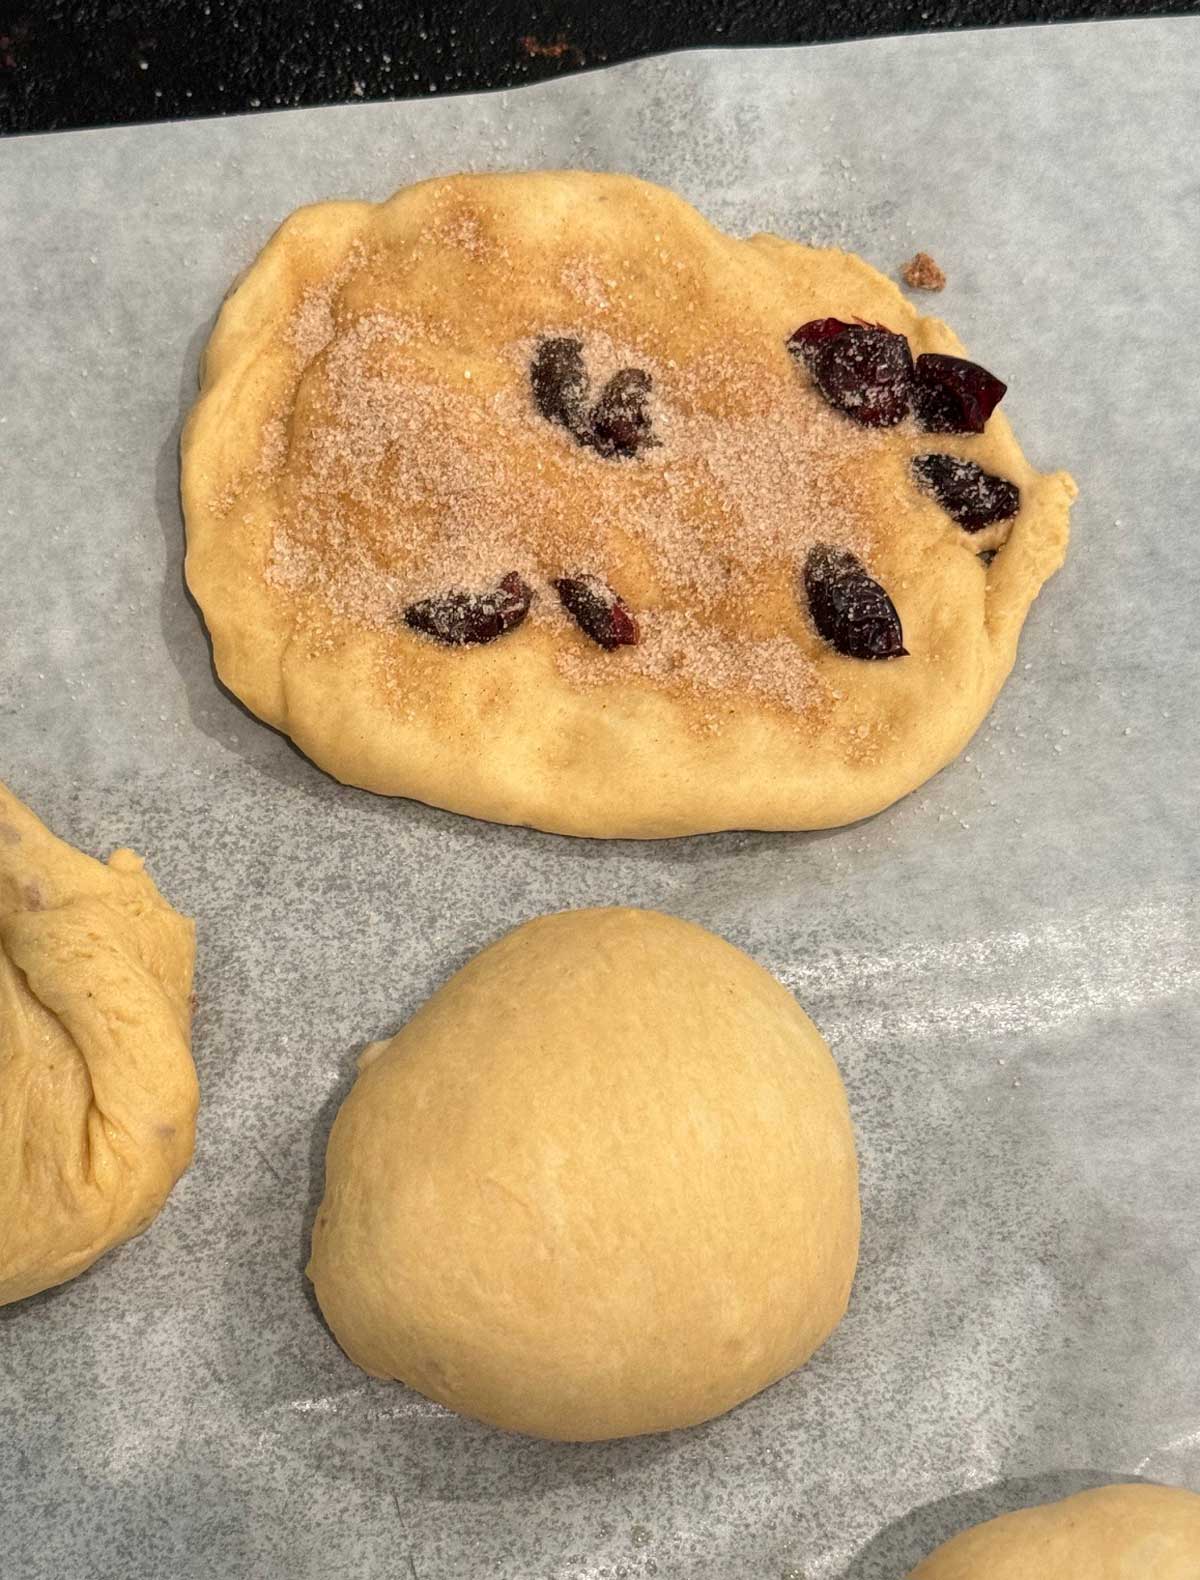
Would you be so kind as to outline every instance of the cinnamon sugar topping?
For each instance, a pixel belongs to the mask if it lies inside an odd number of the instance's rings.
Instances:
[[[592,688],[634,675],[655,689],[691,695],[703,711],[736,694],[804,713],[826,694],[806,653],[814,646],[795,580],[813,541],[834,542],[869,557],[878,507],[864,460],[885,441],[832,412],[779,345],[755,340],[678,365],[644,344],[625,344],[592,327],[608,298],[601,270],[590,259],[576,259],[564,273],[564,287],[589,304],[579,324],[546,325],[545,334],[580,338],[594,391],[621,367],[646,369],[656,446],[633,459],[607,460],[540,415],[531,397],[529,370],[537,342],[523,339],[483,358],[459,348],[479,345],[478,327],[387,310],[339,316],[335,299],[363,259],[361,252],[326,289],[303,297],[287,333],[297,366],[288,427],[278,418],[264,437],[262,466],[271,474],[277,527],[266,577],[278,590],[299,599],[308,623],[332,620],[362,629],[397,631],[405,608],[421,598],[493,587],[501,574],[516,573],[535,590],[525,627],[503,641],[551,640],[558,670],[570,684]],[[550,588],[562,576],[600,577],[623,601],[640,626],[641,642],[604,654],[570,622]]]

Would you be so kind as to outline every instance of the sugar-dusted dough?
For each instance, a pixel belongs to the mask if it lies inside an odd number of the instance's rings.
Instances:
[[[192,1157],[198,1090],[189,1044],[194,946],[194,925],[165,903],[134,852],[121,848],[104,865],[57,839],[0,784],[0,1306],[76,1277],[106,1251],[148,1228]]]
[[[909,1580],[1200,1580],[1200,1494],[1177,1488],[1135,1482],[1085,1491],[1056,1502],[1007,1514],[958,1534],[916,1567]]]
[[[654,837],[733,827],[796,828],[834,826],[875,812],[920,784],[962,750],[1008,675],[1027,608],[1065,553],[1071,478],[1032,470],[999,411],[980,435],[863,428],[828,405],[785,343],[798,325],[825,316],[881,322],[922,351],[962,354],[955,335],[857,257],[761,235],[733,240],[672,193],[626,176],[558,172],[451,177],[405,189],[385,203],[325,202],[291,215],[226,302],[204,357],[202,393],[184,432],[182,486],[188,533],[187,578],[209,625],[219,676],[251,708],[341,781],[495,820],[581,835]],[[622,365],[650,373],[654,445],[632,458],[602,456],[538,411],[530,389],[536,346],[554,335],[581,340],[593,393]],[[850,549],[887,590],[901,615],[908,657],[874,663],[840,655],[815,632],[800,583],[807,550],[817,541]],[[455,588],[482,592],[515,570],[535,594],[525,623],[485,646],[445,647],[405,624],[406,607]],[[911,459],[930,450],[973,460],[1021,489],[1016,518],[969,535],[912,482]],[[598,577],[634,611],[642,642],[603,652],[562,610],[553,579]]]
[[[389,1042],[370,1049],[332,1130],[309,1270],[323,1313],[348,1356],[373,1375],[398,1378],[437,1401],[496,1425],[548,1438],[588,1441],[684,1427],[724,1412],[804,1363],[843,1316],[857,1259],[859,1207],[853,1134],[839,1074],[819,1033],[788,991],[741,951],[695,925],[648,911],[606,908],[545,916],[511,931],[452,977]]]

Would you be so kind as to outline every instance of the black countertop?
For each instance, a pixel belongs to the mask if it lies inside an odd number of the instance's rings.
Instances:
[[[699,46],[808,43],[910,32],[1106,18],[1194,14],[1197,0],[842,0],[561,0],[557,5],[515,0],[464,0],[421,6],[401,0],[248,0],[78,0],[74,3],[0,0],[0,132],[24,132],[474,90],[516,85],[647,54]]]

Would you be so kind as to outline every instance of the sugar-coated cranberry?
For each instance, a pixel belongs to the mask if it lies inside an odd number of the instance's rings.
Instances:
[[[862,426],[893,426],[908,414],[912,397],[913,360],[906,338],[878,325],[822,319],[801,326],[789,339],[789,349],[804,362],[826,401]]]
[[[976,463],[946,454],[930,453],[914,457],[912,468],[919,487],[934,497],[957,524],[969,532],[975,532],[998,521],[1009,519],[1017,514],[1020,506],[1020,490],[1014,483],[986,471]]]
[[[579,578],[557,578],[553,584],[566,610],[585,633],[602,648],[611,651],[620,646],[636,644],[641,639],[637,621],[620,597],[595,577]]]
[[[494,589],[481,593],[474,593],[456,589],[415,602],[406,608],[404,618],[407,625],[447,645],[463,646],[489,643],[520,625],[528,613],[532,600],[532,589],[515,571],[506,575]]]
[[[583,357],[582,342],[575,338],[557,337],[543,340],[538,346],[530,372],[532,391],[537,408],[548,420],[562,424],[578,436],[585,429],[588,379]]]
[[[907,656],[899,616],[887,592],[867,571],[855,555],[845,549],[819,543],[809,551],[804,570],[804,582],[809,608],[819,635],[839,652],[858,659],[881,660]]]
[[[635,366],[618,370],[606,383],[590,415],[589,425],[591,442],[599,454],[606,456],[633,456],[653,442],[648,404],[652,382],[649,374]]]
[[[824,342],[839,335],[851,327],[850,323],[831,317],[809,321],[796,329],[787,341],[788,351],[808,365],[818,349]]]
[[[966,359],[937,353],[924,353],[917,358],[914,373],[913,406],[921,426],[928,431],[982,433],[988,419],[1008,387],[980,365]]]

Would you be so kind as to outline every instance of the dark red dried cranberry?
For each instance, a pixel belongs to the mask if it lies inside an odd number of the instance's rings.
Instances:
[[[804,569],[805,589],[812,617],[819,634],[839,652],[859,659],[878,660],[907,656],[899,616],[886,590],[869,575],[855,555],[844,549],[819,543],[810,550]]]
[[[647,405],[652,382],[649,374],[639,368],[629,367],[618,370],[606,383],[590,415],[591,442],[598,453],[604,456],[633,456],[652,442],[650,418]]]
[[[622,645],[634,645],[641,639],[637,621],[620,598],[596,578],[558,578],[553,583],[566,610],[586,634],[602,648],[611,651]]]
[[[986,471],[974,462],[945,454],[929,453],[913,458],[912,468],[919,487],[934,497],[958,525],[968,532],[975,532],[998,521],[1009,519],[1019,513],[1020,493],[1016,484]]]
[[[454,590],[415,602],[405,610],[404,618],[407,625],[448,645],[474,645],[488,643],[520,625],[528,613],[533,596],[531,588],[515,571],[506,575],[494,589],[481,593]]]
[[[837,320],[825,319],[806,324],[794,333],[789,344],[806,364],[819,390],[830,404],[863,426],[891,426],[901,421],[910,409],[913,365],[907,339],[882,327],[862,324],[842,324]]]
[[[534,400],[543,417],[566,427],[580,444],[590,445],[602,456],[633,456],[653,443],[648,405],[652,379],[644,370],[631,367],[621,369],[608,380],[594,405],[588,410],[589,382],[580,339],[558,337],[540,341],[530,372]]]
[[[788,351],[809,366],[817,351],[824,342],[839,335],[852,326],[849,323],[830,317],[810,321],[800,326],[790,337],[787,343]]]
[[[548,420],[560,423],[582,440],[586,427],[586,405],[589,382],[583,358],[582,342],[574,338],[558,337],[544,340],[539,343],[530,373],[533,396],[540,412]]]
[[[966,359],[935,353],[924,353],[917,358],[914,375],[913,405],[921,426],[929,431],[982,433],[988,419],[1008,387],[980,365]]]

